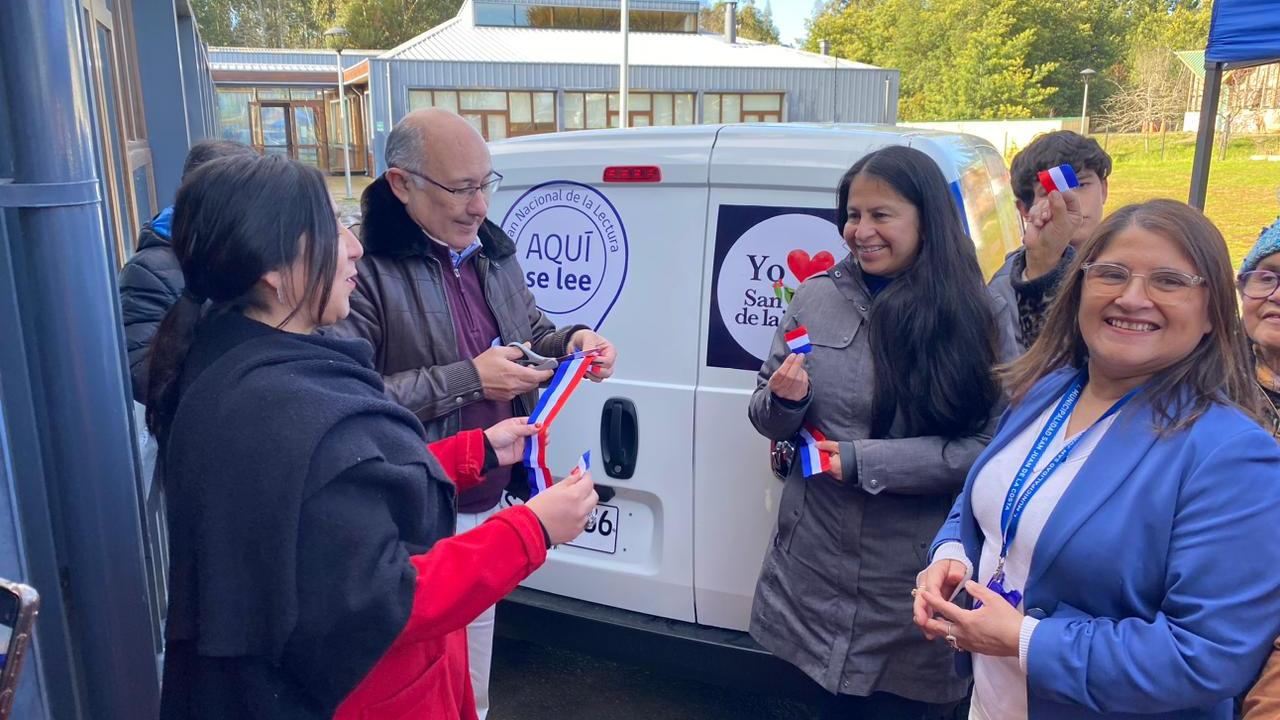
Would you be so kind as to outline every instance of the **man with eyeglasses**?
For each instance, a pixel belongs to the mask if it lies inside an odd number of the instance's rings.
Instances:
[[[537,388],[553,374],[516,363],[523,353],[506,345],[526,341],[537,354],[555,358],[582,349],[602,352],[588,377],[596,382],[611,376],[616,354],[611,344],[583,324],[558,328],[539,310],[523,279],[514,242],[495,224],[486,219],[490,200],[503,178],[494,169],[483,137],[463,117],[437,108],[410,112],[388,135],[385,156],[388,170],[362,193],[360,235],[365,248],[348,319],[332,331],[342,336],[367,338],[375,348],[375,364],[391,397],[420,418],[431,441],[468,429],[487,427],[507,418],[529,415],[537,400]],[[481,486],[458,495],[458,533],[478,525],[492,514],[512,477],[509,468],[489,472]],[[493,636],[493,608],[468,627],[470,665],[479,716],[484,719],[488,708],[488,679]]]

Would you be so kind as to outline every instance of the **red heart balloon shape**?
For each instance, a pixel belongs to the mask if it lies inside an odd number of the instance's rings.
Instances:
[[[827,251],[821,251],[812,257],[805,251],[800,249],[796,249],[788,253],[787,260],[788,266],[799,282],[803,282],[813,275],[824,271],[834,266],[835,262],[833,255]]]

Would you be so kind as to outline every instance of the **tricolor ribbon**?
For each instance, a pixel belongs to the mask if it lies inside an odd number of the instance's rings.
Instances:
[[[805,354],[811,352],[812,348],[807,330],[803,325],[799,325],[795,328],[785,333],[784,336],[785,342],[792,353]]]
[[[805,423],[798,432],[797,444],[802,463],[803,477],[808,478],[830,470],[831,453],[818,448],[817,443],[827,439],[813,424]]]
[[[1061,192],[1078,187],[1080,183],[1071,165],[1064,164],[1047,169],[1038,173],[1038,178],[1046,193],[1050,193],[1056,190]]]
[[[585,474],[590,470],[590,452],[586,450],[580,458],[577,464],[570,474],[577,472]],[[599,506],[592,509],[584,529],[585,532],[593,532],[599,518]]]
[[[598,351],[578,351],[558,365],[548,386],[544,391],[528,421],[530,425],[540,423],[542,427],[538,434],[527,439],[522,463],[527,470],[531,498],[555,483],[546,462],[547,433],[551,424],[590,368]],[[589,457],[584,456],[583,461],[589,462]]]

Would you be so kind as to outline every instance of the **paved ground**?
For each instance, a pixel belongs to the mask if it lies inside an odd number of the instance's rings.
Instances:
[[[640,666],[621,664],[573,652],[500,637],[496,640],[491,682],[492,707],[489,720],[696,720],[807,720],[818,717],[815,707],[793,700],[725,689],[669,676]]]
[[[373,178],[362,175],[351,175],[352,189],[352,199],[345,198],[345,179],[343,175],[326,175],[326,181],[331,195],[341,214],[359,212],[359,201],[360,195],[364,188],[372,182]]]

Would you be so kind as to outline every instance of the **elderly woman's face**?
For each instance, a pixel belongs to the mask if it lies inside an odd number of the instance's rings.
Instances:
[[[1252,298],[1246,295],[1242,296],[1243,312],[1243,321],[1248,334],[1270,358],[1280,357],[1280,288],[1265,298]],[[1280,274],[1280,252],[1265,258],[1259,265],[1257,270]]]
[[[1170,239],[1136,226],[1131,226],[1119,232],[1092,262],[1095,267],[1086,272],[1078,315],[1079,326],[1090,355],[1090,364],[1113,379],[1143,377],[1160,371],[1188,356],[1212,328],[1208,313],[1208,294],[1203,284],[1179,288],[1178,277],[1200,275],[1191,259]],[[1117,282],[1125,275],[1116,267],[1123,268],[1130,274],[1126,282]]]

